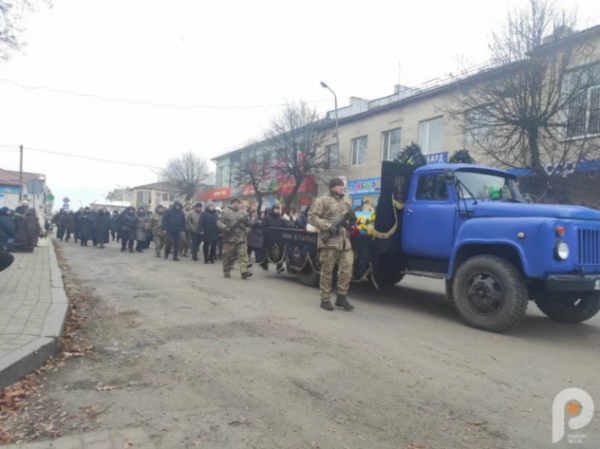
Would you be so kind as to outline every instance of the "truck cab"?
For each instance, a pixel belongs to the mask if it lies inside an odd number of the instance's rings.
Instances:
[[[530,299],[535,301],[541,311],[551,318],[563,322],[582,322],[596,315],[600,309],[600,212],[580,206],[529,204],[522,198],[516,177],[503,170],[467,164],[425,165],[413,171],[405,203],[398,206],[402,219],[400,242],[406,261],[403,271],[407,274],[425,275],[446,279],[447,296],[455,305],[460,315],[471,326],[495,332],[501,332],[517,324],[524,316]]]

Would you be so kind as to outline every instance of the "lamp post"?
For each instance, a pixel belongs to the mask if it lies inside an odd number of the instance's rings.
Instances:
[[[322,87],[327,89],[333,94],[335,103],[335,117],[336,135],[337,157],[338,159],[337,164],[338,162],[338,167],[336,168],[339,168],[341,164],[339,136],[338,110],[337,96],[335,93],[325,82],[321,81],[320,83]]]

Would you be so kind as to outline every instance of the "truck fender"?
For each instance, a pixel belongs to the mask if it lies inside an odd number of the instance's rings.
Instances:
[[[465,260],[477,255],[494,255],[505,258],[515,265],[517,269],[527,277],[529,277],[530,269],[522,248],[514,242],[509,240],[484,240],[474,239],[472,240],[466,240],[455,246],[451,256],[449,267],[446,278],[452,279],[458,268]]]

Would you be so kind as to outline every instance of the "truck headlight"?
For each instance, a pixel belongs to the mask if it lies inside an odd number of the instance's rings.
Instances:
[[[562,241],[557,241],[554,247],[554,253],[555,257],[559,260],[566,260],[569,256],[569,248],[566,242]]]

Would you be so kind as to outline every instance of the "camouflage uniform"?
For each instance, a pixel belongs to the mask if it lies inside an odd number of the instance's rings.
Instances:
[[[166,231],[162,229],[162,220],[164,213],[155,212],[157,213],[153,214],[150,222],[150,226],[152,231],[155,248],[157,257],[161,257],[160,256],[165,245],[166,235]]]
[[[181,239],[180,247],[181,255],[188,258],[188,254],[190,250],[190,242],[191,238],[189,230],[186,230],[185,234],[185,238]],[[191,208],[191,204],[190,203],[186,203],[184,213],[185,213],[186,221],[187,223],[187,219],[188,215],[193,211],[187,207]]]
[[[325,244],[320,237],[318,243],[319,258],[321,263],[320,284],[320,293],[321,301],[329,301],[332,287],[332,281],[333,269],[337,263],[338,269],[337,293],[341,295],[346,295],[348,291],[352,273],[354,257],[349,236],[349,231],[341,227],[339,235],[332,236]],[[313,226],[321,231],[325,231],[333,224],[339,221],[346,212],[353,212],[349,222],[351,226],[355,224],[356,218],[350,205],[335,193],[331,192],[329,194],[319,197],[311,207],[308,214],[308,222]]]
[[[203,211],[197,212],[193,209],[186,214],[186,233],[190,238],[190,249],[192,254],[194,258],[197,258],[197,253],[198,255],[201,240],[200,237],[200,217]]]
[[[229,205],[220,215],[217,223],[218,227],[223,233],[223,270],[224,274],[229,274],[233,267],[236,255],[240,266],[240,270],[242,274],[247,271],[247,267],[249,260],[247,249],[247,237],[250,227],[249,218],[245,212]],[[244,218],[241,224],[232,230],[229,227],[240,218]]]

